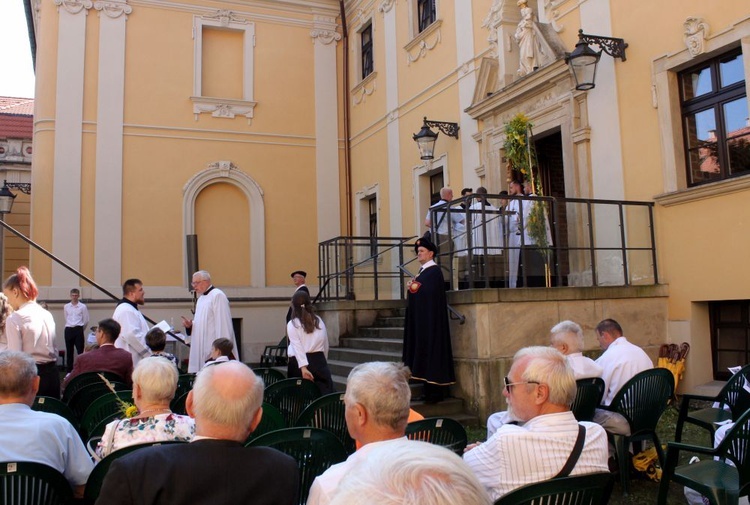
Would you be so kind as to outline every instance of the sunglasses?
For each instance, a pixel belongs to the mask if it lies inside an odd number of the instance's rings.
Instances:
[[[508,376],[504,377],[505,388],[508,394],[512,393],[511,392],[511,389],[513,386],[527,384],[541,384],[537,381],[527,381],[515,382],[515,383],[510,381]]]

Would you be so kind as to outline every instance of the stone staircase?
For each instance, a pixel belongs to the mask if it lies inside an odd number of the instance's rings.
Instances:
[[[328,364],[333,376],[334,386],[338,391],[344,391],[346,386],[346,379],[352,368],[358,364],[371,361],[401,361],[405,315],[405,309],[391,309],[380,311],[372,327],[359,328],[357,337],[340,338],[340,346],[329,349]],[[437,404],[428,404],[422,401],[412,401],[412,408],[426,417],[440,416],[453,418],[466,425],[476,425],[478,421],[476,417],[468,415],[464,412],[463,400],[455,398],[449,398]],[[423,394],[423,388],[420,382],[414,381],[411,386],[413,398]]]

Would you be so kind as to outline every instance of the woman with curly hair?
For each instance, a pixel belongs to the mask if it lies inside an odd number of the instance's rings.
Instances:
[[[292,297],[292,318],[287,324],[287,334],[289,338],[288,355],[288,378],[301,377],[315,382],[322,394],[334,393],[333,384],[330,370],[327,363],[327,357],[329,346],[326,328],[320,317],[316,316],[312,306],[309,294],[299,289]]]
[[[38,395],[60,398],[60,379],[57,367],[57,350],[55,346],[55,323],[52,315],[37,303],[38,289],[27,267],[22,266],[6,280],[3,286],[3,291],[10,305],[14,311],[5,322],[5,330],[0,342],[0,347],[24,352],[32,356],[36,363],[40,380]]]

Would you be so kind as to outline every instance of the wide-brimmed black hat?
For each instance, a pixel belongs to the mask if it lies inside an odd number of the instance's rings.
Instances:
[[[290,277],[294,278],[293,277],[298,274],[304,277],[308,276],[306,272],[301,270],[297,270],[297,271],[292,272],[290,276]]]
[[[428,250],[431,251],[435,254],[437,254],[438,250],[436,246],[428,239],[423,237],[416,240],[414,248],[417,253],[419,247],[423,247]]]

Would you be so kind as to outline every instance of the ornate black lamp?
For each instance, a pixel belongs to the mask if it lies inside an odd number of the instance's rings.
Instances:
[[[588,90],[595,88],[595,79],[597,67],[602,51],[608,54],[614,58],[619,58],[623,61],[626,61],[625,50],[628,46],[624,39],[585,34],[581,28],[578,35],[579,39],[572,53],[566,53],[565,61],[569,64],[576,83],[575,90]],[[597,52],[589,48],[589,44],[594,44],[600,47],[601,51]]]
[[[434,145],[439,133],[433,132],[430,127],[437,128],[446,135],[453,137],[458,139],[459,124],[455,123],[428,120],[425,116],[423,120],[423,125],[419,133],[413,135],[413,139],[417,144],[420,154],[421,160],[430,160],[434,159]]]

